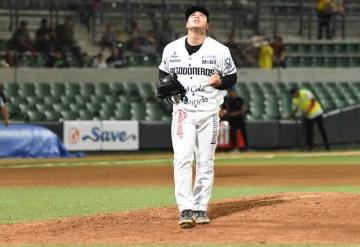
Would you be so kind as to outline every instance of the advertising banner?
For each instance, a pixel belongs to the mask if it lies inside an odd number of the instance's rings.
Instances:
[[[139,150],[139,125],[138,121],[64,121],[64,141],[65,147],[69,150],[85,151],[106,150]]]
[[[139,150],[139,125],[138,121],[102,121],[102,132],[101,134],[102,150]]]

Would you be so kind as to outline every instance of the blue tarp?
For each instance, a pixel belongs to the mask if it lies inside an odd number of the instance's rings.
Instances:
[[[0,157],[44,157],[42,158],[51,157],[67,157],[72,156],[67,151],[58,136],[49,130],[43,127],[33,125],[15,124],[11,124],[6,127],[1,124],[0,127]]]

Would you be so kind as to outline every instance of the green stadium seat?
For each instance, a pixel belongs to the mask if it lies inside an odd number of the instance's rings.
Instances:
[[[19,86],[18,94],[23,97],[31,96],[35,96],[35,89],[34,84],[30,83],[20,83]]]
[[[26,115],[22,112],[19,106],[15,104],[8,104],[7,106],[9,117],[12,120],[24,120],[26,119]]]
[[[325,67],[325,58],[320,56],[316,56],[318,57],[314,57],[314,66],[317,67]]]
[[[95,86],[95,94],[99,96],[105,96],[110,95],[114,92],[112,92],[108,83],[96,83]]]
[[[109,95],[105,95],[104,99],[104,103],[105,102],[109,104],[114,104],[119,101],[119,100],[118,96],[110,94]]]
[[[53,106],[52,105],[40,104],[36,104],[35,106],[38,112],[40,112],[44,113],[46,111],[51,111],[53,110]]]
[[[75,96],[77,95],[69,96],[71,95],[61,95],[60,97],[62,105],[63,104],[67,104],[74,103],[78,102],[76,101],[76,97]]]
[[[36,107],[35,105],[31,105],[27,103],[21,103],[20,105],[19,103],[19,107],[22,113],[26,113],[30,111],[36,111]]]
[[[77,112],[67,111],[62,111],[61,114],[62,119],[65,120],[74,120],[78,119],[79,115]]]
[[[60,103],[62,102],[60,96],[44,96],[44,104],[49,105],[55,104],[56,103]]]
[[[114,111],[114,114],[113,119],[116,120],[129,120],[131,119],[131,115],[130,111],[122,110],[118,109]]]
[[[46,117],[44,113],[43,112],[33,111],[28,111],[27,114],[27,118],[30,122],[34,122],[45,121],[46,119]]]
[[[79,114],[77,119],[82,120],[92,120],[94,118],[94,114],[90,111],[86,110],[79,110],[78,112]]]
[[[335,54],[335,44],[324,44],[323,47],[323,52],[324,54],[333,55]]]
[[[311,51],[311,44],[299,44],[299,53],[301,53],[305,55],[305,54],[309,54]]]
[[[119,82],[117,83],[110,83],[109,86],[112,94],[115,95],[121,95],[125,94],[125,89],[123,83]]]
[[[291,44],[287,44],[286,48],[288,53],[290,54],[294,54],[299,53],[299,44],[295,43],[289,43]]]
[[[75,95],[75,103],[79,104],[84,105],[87,103],[91,102],[91,98],[89,94],[89,97],[88,95],[84,95],[78,94],[79,95]]]
[[[46,96],[51,95],[50,85],[46,83],[36,83],[34,84],[35,90],[35,95],[39,97],[43,97]]]
[[[89,102],[85,104],[86,106],[86,110],[93,113],[94,115],[98,115],[98,114],[101,109],[101,103],[95,102]]]
[[[286,59],[286,60],[288,67],[299,67],[300,65],[300,58],[298,56],[294,57],[296,56],[289,57],[289,55]]]
[[[131,105],[131,115],[132,115],[131,119],[134,120],[145,120],[146,115],[146,111],[145,106],[143,103],[139,102],[132,102]]]
[[[138,88],[136,83],[135,83],[128,82],[123,84],[124,86],[124,91],[127,96],[138,97],[139,97],[139,95]]]
[[[57,104],[53,104],[53,110],[56,112],[60,113],[64,111],[68,111],[69,109],[69,104],[55,103]]]
[[[60,113],[53,111],[46,111],[44,112],[46,119],[46,121],[59,121],[62,117]]]
[[[80,86],[80,94],[86,96],[90,96],[95,94],[95,85],[91,83],[80,83],[79,88]]]
[[[112,111],[109,109],[102,109],[101,111],[100,109],[99,115],[99,119],[102,120],[110,120],[115,118],[115,116],[114,111]]]
[[[347,44],[335,44],[335,52],[338,54],[347,54],[348,50]]]
[[[80,88],[79,84],[75,83],[66,83],[65,86],[65,94],[69,96],[73,96],[81,94],[80,93]]]
[[[32,105],[39,104],[44,104],[44,98],[39,96],[40,97],[34,96],[28,96],[27,95],[26,100],[28,103],[28,104]]]
[[[52,96],[58,96],[58,97],[62,95],[65,95],[65,85],[62,83],[51,83],[50,86],[50,92]]]
[[[19,88],[19,84],[10,82],[6,83],[4,83],[3,87],[5,95],[9,96],[7,97],[12,97],[20,95],[19,94],[18,92]]]
[[[341,67],[346,68],[350,67],[350,58],[348,57],[341,57],[339,58],[338,59],[338,66],[336,67]]]

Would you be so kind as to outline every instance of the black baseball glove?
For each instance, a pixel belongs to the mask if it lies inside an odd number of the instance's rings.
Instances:
[[[179,95],[181,99],[184,95],[185,95],[186,91],[184,87],[182,85],[177,79],[177,75],[175,73],[171,73],[166,76],[160,79],[157,85],[157,89],[158,97],[161,98],[165,99],[172,102],[173,103],[175,103],[172,98],[172,96],[174,96]]]

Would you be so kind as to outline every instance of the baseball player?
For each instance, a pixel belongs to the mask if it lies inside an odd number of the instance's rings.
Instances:
[[[9,122],[7,107],[6,106],[7,100],[1,87],[0,89],[0,106],[3,117],[4,125],[7,126],[8,126]]]
[[[207,32],[209,24],[209,12],[201,6],[192,6],[185,11],[187,35],[176,40],[164,47],[162,61],[159,67],[159,77],[160,81],[171,73],[175,73],[178,80],[185,89],[186,93],[173,105],[172,132],[172,142],[174,153],[173,164],[174,168],[175,194],[177,205],[180,212],[179,225],[184,228],[192,227],[196,224],[206,224],[210,222],[207,211],[213,185],[214,175],[214,156],[216,147],[219,125],[219,118],[218,114],[226,92],[225,90],[234,86],[237,80],[236,69],[228,48],[215,40],[207,36]],[[192,185],[192,163],[195,156],[196,160],[196,173],[194,187]]]
[[[303,111],[304,117],[305,126],[306,134],[306,139],[308,151],[313,151],[313,134],[314,122],[318,125],[323,141],[326,150],[330,150],[330,146],[328,140],[327,134],[323,122],[323,110],[319,102],[315,98],[311,91],[304,89],[300,89],[296,87],[290,88],[290,93],[293,98],[292,105],[293,103],[294,113],[299,110]]]

